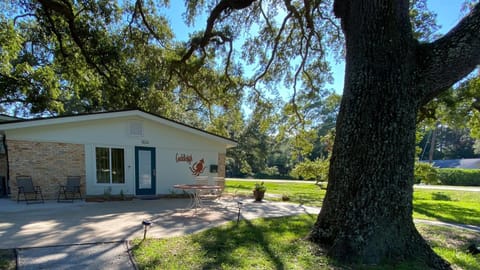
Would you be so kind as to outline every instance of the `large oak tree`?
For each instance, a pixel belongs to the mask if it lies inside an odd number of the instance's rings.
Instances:
[[[337,124],[336,137],[331,161],[329,186],[322,210],[310,236],[312,240],[328,246],[330,255],[343,260],[377,263],[384,259],[397,260],[420,258],[435,268],[449,268],[430,249],[414,227],[412,216],[413,173],[415,146],[415,128],[417,112],[420,107],[470,73],[480,62],[480,5],[475,6],[471,13],[446,35],[430,43],[420,43],[413,37],[409,17],[408,1],[346,1],[336,0],[333,11],[341,19],[346,41],[346,72],[344,92]]]
[[[480,63],[480,5],[476,5],[468,15],[454,28],[444,36],[431,42],[419,42],[412,28],[409,11],[409,1],[335,0],[333,6],[334,15],[340,19],[345,41],[346,63],[344,90],[336,128],[336,136],[331,159],[328,189],[321,212],[309,238],[328,249],[328,255],[343,261],[374,264],[383,261],[421,260],[433,268],[448,269],[449,265],[434,253],[417,231],[412,218],[413,173],[415,150],[415,134],[418,109],[468,74]],[[310,42],[318,42],[314,25],[322,14],[316,9],[321,1],[289,1],[284,2],[287,15],[297,19],[297,27],[303,32],[300,36],[306,51],[311,46]],[[205,47],[208,40],[216,36],[213,27],[215,20],[221,18],[221,12],[229,13],[233,10],[248,8],[255,9],[255,1],[233,1],[223,0],[216,5],[209,17],[207,27],[202,39],[191,48]],[[287,18],[280,28],[287,27]],[[257,1],[260,6],[268,1]],[[286,36],[294,33],[286,31]],[[272,59],[265,64],[271,65]]]
[[[448,269],[449,265],[436,255],[417,232],[412,219],[413,176],[417,111],[424,105],[470,73],[480,62],[480,5],[475,5],[470,13],[443,37],[430,41],[420,41],[418,31],[422,29],[422,13],[415,12],[416,20],[411,20],[411,10],[422,6],[423,0],[277,0],[220,0],[216,1],[188,0],[186,16],[188,23],[206,9],[207,17],[204,31],[193,34],[184,50],[174,49],[180,57],[174,58],[170,66],[173,76],[204,99],[209,99],[203,90],[221,82],[228,85],[217,92],[219,97],[227,97],[248,88],[252,102],[263,99],[266,89],[274,90],[281,86],[292,90],[290,110],[301,126],[305,120],[300,112],[298,98],[318,95],[326,82],[330,79],[326,62],[327,48],[336,48],[345,53],[346,63],[344,89],[336,126],[336,135],[330,164],[329,185],[322,209],[308,239],[325,247],[329,256],[346,262],[374,263],[415,259],[421,260],[436,269]],[[106,80],[113,79],[102,53],[109,55],[91,34],[103,29],[100,18],[109,18],[111,7],[108,1],[97,1],[102,5],[96,6],[90,1],[72,1],[66,0],[40,1],[22,1],[56,37],[59,45],[68,35],[85,62]],[[154,6],[152,1],[135,0],[131,7],[132,18],[154,39],[158,29],[151,24],[152,14],[147,16],[145,5]],[[223,65],[222,77],[211,78],[207,69]],[[240,38],[245,42],[240,53],[234,41]],[[254,70],[246,73],[241,65]],[[128,94],[123,86],[117,90]],[[117,82],[111,80],[111,84],[114,88]],[[201,80],[210,77],[210,82]],[[343,35],[345,43],[340,42]]]

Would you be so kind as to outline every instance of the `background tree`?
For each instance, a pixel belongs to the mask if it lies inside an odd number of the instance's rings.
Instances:
[[[0,42],[2,54],[0,76],[0,105],[4,111],[14,112],[17,116],[53,115],[133,108],[138,108],[205,129],[208,122],[219,122],[226,111],[237,113],[242,95],[235,86],[238,77],[233,73],[227,80],[224,74],[215,69],[214,65],[199,70],[194,64],[177,66],[186,45],[175,40],[166,18],[158,12],[167,2],[157,4],[153,1],[2,1],[5,12],[0,15],[0,23],[3,29],[0,35]],[[214,63],[212,58],[205,57],[200,61],[205,64]]]

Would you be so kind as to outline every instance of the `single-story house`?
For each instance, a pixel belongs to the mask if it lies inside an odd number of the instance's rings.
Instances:
[[[225,177],[226,149],[236,146],[236,141],[220,136],[140,110],[124,110],[118,111],[45,118],[9,121],[0,123],[0,132],[4,147],[3,162],[6,166],[0,166],[0,176],[4,175],[6,188],[10,193],[10,197],[15,200],[17,195],[16,176],[30,175],[35,185],[41,186],[44,197],[48,199],[55,199],[60,185],[65,184],[66,176],[81,176],[83,195],[93,195],[161,195],[174,193],[173,184],[193,183],[196,175]]]
[[[480,159],[476,158],[472,158],[468,159],[462,159],[442,160],[433,160],[432,163],[434,167],[441,168],[449,168],[470,169],[480,169]]]

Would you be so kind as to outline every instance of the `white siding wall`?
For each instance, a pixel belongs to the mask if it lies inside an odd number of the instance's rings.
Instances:
[[[138,117],[130,117],[121,119],[95,120],[83,122],[63,124],[13,130],[7,131],[7,138],[18,140],[73,143],[84,144],[85,148],[85,158],[87,189],[87,195],[99,195],[104,193],[105,189],[111,187],[112,195],[119,194],[122,189],[125,194],[134,194],[135,190],[135,146],[152,147],[156,148],[157,194],[168,194],[173,192],[173,185],[179,183],[193,183],[194,177],[189,167],[202,158],[205,160],[205,172],[201,175],[215,175],[209,173],[210,165],[218,162],[218,153],[226,153],[225,145],[202,136],[163,125],[147,119]],[[95,150],[96,146],[125,148],[125,159],[126,183],[108,185],[96,183]],[[129,132],[129,126],[131,122],[142,123],[143,129],[143,136],[131,136]],[[182,162],[176,162],[176,154],[183,154],[192,155],[192,163]]]

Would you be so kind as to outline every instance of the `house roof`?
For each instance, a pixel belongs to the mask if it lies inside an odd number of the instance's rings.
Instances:
[[[480,159],[454,159],[452,160],[433,160],[432,162],[434,167],[443,168],[453,168],[474,169],[480,169]]]
[[[0,114],[0,123],[2,122],[6,122],[11,121],[20,120],[20,118],[9,116],[4,114]]]
[[[145,111],[137,109],[133,109],[127,110],[102,112],[83,114],[69,115],[53,117],[26,119],[16,120],[5,122],[0,122],[0,131],[5,131],[25,128],[38,127],[56,124],[76,123],[86,121],[109,119],[135,116],[150,120],[154,122],[180,130],[211,139],[225,144],[229,147],[236,147],[237,142],[229,138],[225,137],[182,123]]]

